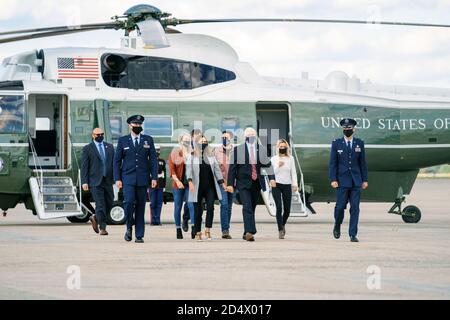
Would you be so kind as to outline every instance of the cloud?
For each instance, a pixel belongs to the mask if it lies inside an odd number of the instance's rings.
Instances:
[[[341,69],[351,75],[355,74],[363,79],[370,78],[375,82],[387,83],[446,86],[450,87],[449,67],[450,49],[450,29],[391,27],[383,26],[318,24],[314,23],[241,23],[237,24],[206,24],[177,26],[180,31],[206,34],[222,39],[234,47],[242,61],[248,61],[262,74],[272,76],[299,77],[301,71],[309,71],[312,77],[323,78],[331,71]],[[447,22],[450,15],[450,0],[419,0],[412,2],[404,0],[334,0],[324,1],[302,0],[237,0],[221,1],[193,0],[189,1],[177,0],[169,1],[155,0],[151,3],[163,11],[173,13],[176,18],[216,18],[259,17],[272,18],[294,17],[374,20],[378,19],[400,21]],[[136,0],[121,0],[117,1],[103,0],[94,1],[86,0],[42,0],[38,1],[22,0],[18,8],[18,1],[1,0],[8,3],[0,13],[0,30],[36,27],[109,21],[111,16],[122,13],[130,7],[141,2]],[[4,45],[0,46],[0,58],[16,53],[43,47],[72,46],[119,47],[121,31],[100,31]]]
[[[10,19],[16,15],[18,11],[18,0],[2,0],[1,4],[0,17],[0,21],[6,20]]]

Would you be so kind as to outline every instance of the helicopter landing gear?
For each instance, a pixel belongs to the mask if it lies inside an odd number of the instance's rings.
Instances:
[[[393,214],[401,215],[404,222],[407,223],[418,223],[421,219],[421,212],[419,208],[415,206],[411,205],[406,207],[402,210],[402,203],[406,201],[404,196],[401,197],[396,199],[394,204],[390,210],[387,212]]]
[[[7,211],[4,211],[3,213],[3,217],[6,217],[7,215]]]

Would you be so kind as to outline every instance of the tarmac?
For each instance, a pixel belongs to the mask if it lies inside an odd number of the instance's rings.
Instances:
[[[347,235],[348,213],[342,229],[342,238],[336,241],[332,236],[334,204],[317,203],[313,205],[318,214],[303,218],[291,218],[288,223],[286,239],[279,240],[275,219],[268,214],[264,206],[257,206],[257,241],[250,243],[242,240],[243,228],[241,206],[234,206],[231,233],[233,240],[220,240],[219,206],[216,206],[212,241],[195,242],[187,232],[183,240],[177,241],[171,203],[164,207],[161,227],[146,226],[145,244],[127,243],[123,240],[125,226],[108,226],[109,236],[101,237],[94,233],[90,224],[75,225],[65,220],[40,221],[22,206],[9,211],[7,217],[0,217],[0,299],[185,299],[201,300],[218,299],[222,300],[243,299],[450,299],[450,179],[421,179],[416,182],[411,195],[407,197],[407,204],[417,205],[422,210],[422,220],[417,224],[405,224],[399,216],[387,214],[392,203],[362,203],[359,233],[360,243],[351,243]],[[149,218],[148,205],[145,214]]]

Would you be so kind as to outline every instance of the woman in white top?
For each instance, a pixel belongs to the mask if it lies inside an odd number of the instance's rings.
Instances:
[[[274,198],[277,210],[276,215],[279,233],[279,239],[284,239],[286,232],[285,226],[290,214],[292,194],[293,192],[297,192],[298,188],[297,175],[294,158],[291,155],[291,150],[287,140],[282,139],[277,142],[277,153],[271,160],[274,170],[277,187],[272,189],[272,193]]]

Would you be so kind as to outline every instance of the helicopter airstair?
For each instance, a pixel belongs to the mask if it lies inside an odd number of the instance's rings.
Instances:
[[[304,177],[303,173],[297,153],[296,154],[293,140],[291,135],[291,146],[293,151],[293,155],[296,164],[297,174],[300,174],[300,183],[299,190],[292,193],[291,208],[290,217],[306,217],[313,213],[306,206],[305,186],[304,183]],[[266,192],[261,191],[262,197],[268,211],[271,216],[276,216],[276,207],[269,181],[267,174],[265,175],[266,185]]]
[[[76,186],[71,177],[67,176],[67,170],[51,170],[43,169],[39,162],[33,142],[30,136],[31,152],[33,156],[34,165],[33,176],[29,178],[29,184],[36,213],[40,219],[44,220],[69,217],[78,216],[83,215],[81,200],[81,173],[78,169],[78,181]],[[79,197],[77,197],[77,185],[79,190]]]

